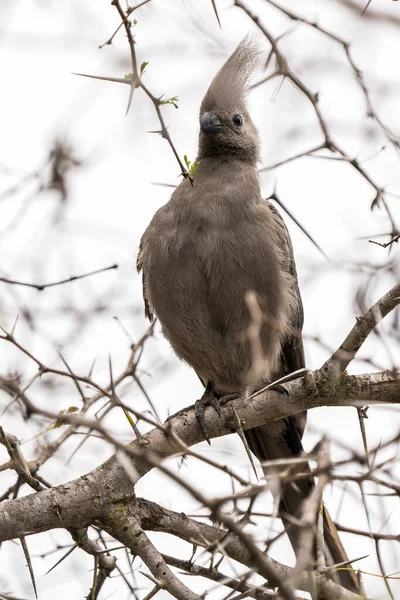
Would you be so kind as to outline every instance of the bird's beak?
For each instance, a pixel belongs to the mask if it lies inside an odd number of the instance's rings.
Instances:
[[[217,133],[221,131],[222,126],[220,121],[216,113],[212,112],[206,112],[201,116],[200,123],[200,127],[202,132],[207,133]]]

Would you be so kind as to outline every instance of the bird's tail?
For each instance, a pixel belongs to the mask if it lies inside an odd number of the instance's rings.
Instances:
[[[276,476],[277,469],[273,467],[263,467],[264,473],[279,507],[279,513],[295,553],[298,546],[299,529],[295,522],[301,519],[303,502],[308,497],[314,486],[314,481],[308,464],[300,463],[289,471],[293,474],[300,473],[310,473],[310,478],[299,479],[282,485]],[[303,450],[295,415],[274,424],[260,426],[244,432],[250,448],[260,461],[269,461],[292,458],[300,455]],[[338,532],[325,506],[323,506],[323,524],[324,552],[327,564],[339,564],[349,560],[339,537]],[[349,566],[336,572],[338,582],[344,587],[356,593],[360,593],[360,585],[355,571]]]

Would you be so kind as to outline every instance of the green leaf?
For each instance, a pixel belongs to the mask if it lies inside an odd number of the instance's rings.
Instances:
[[[178,96],[175,96],[166,100],[162,100],[160,103],[161,105],[170,104],[174,106],[177,110],[179,108],[178,103]]]
[[[135,426],[134,421],[129,413],[124,409],[123,410],[123,411],[129,423],[134,431],[135,431]]]
[[[190,163],[192,162],[188,159],[187,155],[184,155],[184,159],[187,169],[189,176],[193,177],[199,163],[199,162]]]
[[[147,62],[143,62],[140,67],[140,76],[142,76],[144,74],[145,70],[149,63]]]
[[[54,423],[50,424],[46,429],[46,431],[48,431],[59,428],[59,427],[68,424],[59,419],[57,419]],[[75,406],[71,406],[67,408],[67,409],[59,411],[59,416],[63,416],[64,415],[73,413],[78,411],[80,409],[79,408]]]

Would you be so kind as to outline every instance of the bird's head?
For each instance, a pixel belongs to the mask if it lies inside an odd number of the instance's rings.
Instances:
[[[199,159],[207,157],[233,157],[255,166],[259,160],[260,142],[257,130],[251,119],[247,108],[246,97],[248,89],[249,80],[254,70],[258,66],[260,53],[256,45],[247,36],[239,45],[214,78],[201,104],[200,115]]]

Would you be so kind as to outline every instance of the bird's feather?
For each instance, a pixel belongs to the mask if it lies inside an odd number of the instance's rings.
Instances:
[[[246,36],[240,43],[222,67],[215,76],[210,85],[201,105],[200,113],[208,111],[216,107],[223,107],[228,109],[232,107],[243,106],[246,104],[246,97],[249,89],[250,81],[254,73],[260,66],[262,55],[259,45],[255,39],[250,36]]]

